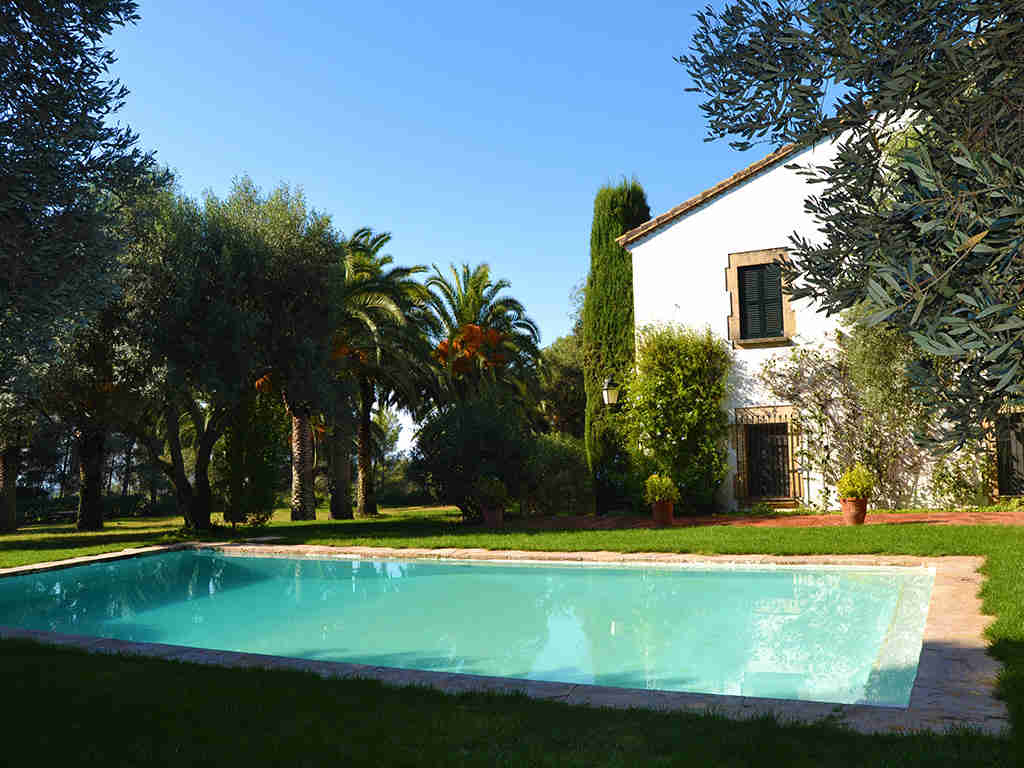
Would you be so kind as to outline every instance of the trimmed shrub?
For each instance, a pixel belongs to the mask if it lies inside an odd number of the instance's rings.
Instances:
[[[672,480],[666,476],[657,474],[653,474],[646,478],[644,500],[649,504],[666,501],[676,503],[679,499],[679,492]]]
[[[840,499],[865,499],[869,498],[874,488],[875,482],[874,476],[868,468],[861,463],[857,463],[843,474],[837,483],[837,494]]]
[[[148,497],[141,502],[137,510],[137,515],[141,517],[171,517],[178,514],[178,510],[177,501],[174,494],[166,494],[157,497],[156,503],[151,503]]]
[[[526,510],[532,514],[547,515],[562,514],[586,514],[592,512],[594,507],[593,484],[587,465],[583,441],[566,434],[553,433],[541,435],[536,438],[526,467]]]
[[[678,488],[683,502],[698,511],[713,511],[715,492],[724,480],[727,470],[726,440],[728,433],[728,417],[724,407],[729,376],[733,361],[732,353],[726,341],[712,334],[710,329],[699,331],[672,325],[646,327],[639,333],[636,368],[628,384],[629,395],[624,406],[625,420],[634,445],[652,459],[659,472],[669,475]]]

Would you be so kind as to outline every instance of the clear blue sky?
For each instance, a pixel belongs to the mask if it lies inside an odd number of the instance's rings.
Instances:
[[[108,42],[120,58],[113,71],[132,92],[118,118],[141,133],[141,143],[177,172],[183,191],[196,197],[205,189],[226,195],[233,177],[248,174],[266,190],[283,181],[303,187],[311,204],[330,215],[343,233],[364,225],[394,234],[390,251],[398,263],[489,262],[539,323],[545,345],[569,330],[570,290],[587,274],[593,197],[600,184],[634,174],[645,188],[653,214],[661,212],[758,158],[760,150],[736,154],[724,142],[704,143],[705,127],[683,68],[671,58],[688,50],[698,3],[614,2],[429,3],[388,0],[374,2],[141,0],[139,25],[115,31]]]

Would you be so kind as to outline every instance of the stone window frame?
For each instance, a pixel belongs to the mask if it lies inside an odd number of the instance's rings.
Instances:
[[[783,335],[774,337],[741,338],[741,324],[738,274],[740,267],[757,266],[781,262],[789,251],[785,247],[738,252],[728,254],[728,265],[725,270],[726,288],[730,298],[730,314],[727,321],[728,337],[734,348],[790,346],[796,331],[796,315],[790,303],[790,299],[785,290],[782,291],[782,305]]]

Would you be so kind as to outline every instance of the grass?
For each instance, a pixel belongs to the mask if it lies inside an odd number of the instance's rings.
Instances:
[[[771,765],[1024,765],[1024,526],[933,526],[921,523],[844,528],[759,528],[718,526],[654,530],[536,531],[514,527],[498,534],[460,525],[456,511],[444,508],[400,508],[374,520],[289,522],[281,510],[266,530],[215,531],[213,539],[276,534],[291,543],[409,547],[472,547],[533,550],[594,550],[710,553],[976,555],[985,556],[984,610],[998,617],[988,630],[993,652],[1005,665],[998,690],[1009,706],[1014,729],[1011,740],[996,740],[973,734],[863,737],[826,724],[811,726],[778,725],[769,720],[738,724],[711,717],[595,711],[509,697],[449,697],[432,691],[398,691],[363,682],[316,680],[305,676],[242,670],[217,670],[150,660],[98,657],[4,641],[0,660],[19,714],[36,712],[36,720],[6,722],[22,744],[50,737],[50,722],[77,724],[89,740],[59,740],[58,751],[89,744],[85,761],[175,762],[322,763],[339,757],[357,764],[430,764],[444,762],[493,765],[660,764]],[[180,540],[180,518],[117,521],[101,532],[80,535],[67,525],[33,526],[0,538],[0,567]],[[114,715],[117,729],[103,727]]]
[[[849,766],[1012,766],[1006,742],[963,732],[952,735],[862,736],[825,724],[781,727],[770,717],[739,723],[718,717],[636,711],[596,710],[510,696],[479,694],[449,696],[421,688],[392,689],[372,681],[322,680],[304,673],[222,669],[140,658],[95,656],[8,640],[0,659],[7,701],[18,703],[5,713],[7,761],[84,766],[136,765],[347,766],[444,765],[479,766]]]

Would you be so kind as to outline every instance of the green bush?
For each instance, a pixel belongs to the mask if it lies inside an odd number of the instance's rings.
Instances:
[[[471,492],[473,502],[480,510],[484,510],[500,508],[504,509],[510,501],[509,493],[504,483],[497,477],[493,475],[484,475],[475,480]]]
[[[652,459],[658,471],[671,477],[687,505],[701,511],[713,511],[715,494],[727,474],[726,440],[728,433],[728,417],[724,407],[733,359],[728,343],[707,329],[700,331],[670,325],[645,327],[639,334],[635,371],[628,383],[624,414],[631,442]]]
[[[214,450],[211,462],[211,482],[216,507],[222,511],[225,522],[233,524],[241,523],[258,526],[265,525],[272,515],[277,495],[276,468],[284,462],[287,450],[285,417],[279,398],[261,392],[244,399],[237,407],[230,425]]]
[[[166,494],[157,497],[155,503],[151,503],[148,497],[141,502],[137,510],[137,515],[143,517],[170,517],[178,514],[177,505],[177,501],[174,494]]]
[[[386,506],[407,506],[426,505],[432,503],[433,499],[429,490],[418,483],[411,475],[411,468],[409,459],[403,457],[398,459],[392,466],[381,469],[378,475],[375,493],[378,504]]]
[[[931,490],[937,501],[952,506],[965,506],[989,503],[995,481],[995,466],[983,443],[973,442],[966,445],[960,450],[939,459],[931,472]]]
[[[117,495],[110,495],[104,496],[102,500],[103,506],[103,515],[105,520],[138,515],[142,504],[143,498],[142,494],[130,494],[125,496]]]
[[[529,453],[529,445],[523,413],[515,403],[488,396],[448,403],[427,417],[422,424],[412,453],[411,478],[430,490],[439,503],[457,505],[466,521],[480,521],[484,510],[477,495],[479,480],[489,476],[498,479],[511,494],[517,495],[523,487],[524,469]]]
[[[669,502],[676,503],[679,499],[679,492],[671,478],[663,475],[655,474],[651,474],[647,479],[645,483],[645,501],[650,504],[658,502]]]
[[[533,443],[526,467],[526,491],[525,496],[526,510],[533,514],[552,515],[561,513],[584,514],[592,512],[594,508],[593,481],[587,463],[583,440],[565,434],[554,433],[539,435]]]
[[[875,481],[871,472],[862,463],[857,463],[841,476],[837,484],[837,493],[840,499],[864,499],[869,498],[874,487]]]
[[[45,521],[55,519],[63,513],[77,511],[77,495],[68,496],[63,499],[50,497],[33,489],[24,489],[19,486],[16,490],[17,494],[17,515],[19,520],[24,522],[39,521]]]

